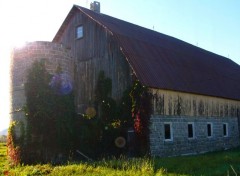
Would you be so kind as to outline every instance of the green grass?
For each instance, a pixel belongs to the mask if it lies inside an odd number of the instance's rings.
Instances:
[[[53,166],[49,164],[41,165],[23,166],[18,166],[10,168],[7,163],[6,156],[6,144],[0,143],[0,175],[3,175],[4,172],[10,175],[22,176],[39,175],[51,175],[55,176],[78,175],[84,175],[88,176],[92,175],[105,176],[120,176],[124,175],[135,176],[142,176],[140,175],[149,176],[156,175],[161,176],[170,175],[168,176],[179,175],[209,175],[213,176],[215,175],[219,176],[224,175],[233,175],[240,174],[240,148],[235,149],[227,151],[220,152],[216,152],[195,156],[174,157],[170,158],[156,158],[152,159],[146,158],[138,158],[128,159],[125,157],[118,159],[113,158],[111,159],[104,159],[100,161],[93,162],[79,163],[69,163],[65,165],[59,166]]]
[[[7,150],[6,145],[5,143],[0,143],[0,173],[1,175],[6,168],[7,164],[6,153],[6,148]]]
[[[219,176],[223,175],[225,176],[229,174],[230,175],[236,175],[235,172],[239,174],[240,174],[240,148],[236,148],[238,149],[227,150],[229,151],[218,152],[214,152],[201,155],[193,156],[178,157],[170,158],[159,158],[155,160],[155,166],[153,167],[157,168],[161,167],[166,168],[166,169],[168,173],[172,173],[186,175],[202,175]]]

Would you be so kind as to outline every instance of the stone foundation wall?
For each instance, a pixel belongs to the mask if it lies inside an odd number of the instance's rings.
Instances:
[[[239,144],[239,140],[238,117],[233,117],[229,118],[227,117],[223,118],[213,117],[202,117],[180,116],[172,116],[156,115],[151,116],[150,137],[150,148],[152,156],[174,156],[192,154],[197,154],[212,151],[227,149],[238,146]],[[171,124],[172,140],[165,140],[165,136],[164,123]],[[188,138],[188,123],[192,123],[194,127],[194,138]],[[207,126],[208,122],[212,124],[212,137],[208,137],[207,132]],[[227,131],[228,135],[224,137],[223,134],[223,123],[227,124]]]
[[[67,49],[60,44],[49,42],[43,42],[37,41],[39,42],[34,42],[28,43],[23,47],[14,49],[12,56],[11,75],[11,87],[12,91],[11,108],[11,120],[22,121],[25,123],[24,116],[22,109],[26,102],[25,94],[24,89],[24,85],[26,81],[27,73],[28,70],[34,61],[40,60],[44,60],[46,65],[47,70],[53,75],[59,65],[61,67],[63,72],[68,73],[73,79],[74,62],[70,50]]]

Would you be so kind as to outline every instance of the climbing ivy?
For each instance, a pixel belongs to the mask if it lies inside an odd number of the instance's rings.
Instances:
[[[53,75],[50,75],[46,69],[44,60],[34,62],[30,69],[28,70],[27,79],[25,84],[26,106],[23,108],[26,116],[27,125],[26,130],[26,139],[24,144],[20,145],[20,149],[22,152],[21,158],[21,162],[26,163],[32,163],[39,162],[44,163],[51,162],[55,162],[59,161],[59,156],[61,160],[63,160],[68,158],[74,148],[75,130],[74,120],[75,116],[74,101],[73,91],[68,94],[60,94],[54,89],[50,86],[51,79],[53,79]],[[60,69],[58,69],[57,74],[59,74]],[[57,83],[61,85],[61,81]]]
[[[103,121],[101,122],[105,125],[111,124],[110,123],[117,118],[117,106],[116,102],[112,97],[111,99],[112,87],[112,82],[110,78],[106,78],[105,75],[106,74],[102,71],[100,71],[97,82],[95,92],[95,103],[97,107],[98,113],[98,117]]]
[[[137,136],[137,146],[140,146],[137,148],[139,155],[144,155],[148,154],[149,150],[149,132],[150,118],[151,108],[150,95],[148,91],[147,87],[141,85],[140,81],[136,81],[133,85],[131,90],[130,95],[132,102],[132,108],[131,113],[132,111],[132,117],[134,120],[134,126],[135,132]]]
[[[149,122],[151,107],[149,95],[146,87],[142,86],[138,80],[128,89],[124,92],[122,98],[116,102],[111,96],[112,92],[112,80],[106,77],[103,71],[100,71],[95,89],[95,97],[93,102],[89,102],[89,106],[85,114],[76,116],[74,106],[75,108],[73,91],[67,94],[60,94],[63,90],[58,86],[61,86],[61,82],[57,82],[62,71],[59,67],[56,71],[57,76],[50,75],[46,69],[44,61],[38,61],[33,63],[27,74],[27,81],[25,85],[26,102],[26,106],[23,108],[26,116],[27,126],[22,129],[23,136],[17,139],[12,131],[9,140],[9,155],[15,164],[20,163],[32,163],[39,162],[43,163],[50,162],[55,162],[61,157],[67,158],[77,149],[92,157],[123,154],[127,152],[127,146],[120,149],[115,146],[114,141],[117,137],[121,136],[127,139],[127,135],[126,130],[133,125],[137,136],[137,147],[139,154],[145,155],[148,151],[149,143]],[[53,84],[53,78],[57,80],[56,84]],[[71,89],[64,89],[68,91]]]
[[[127,145],[122,148],[118,148],[115,144],[115,139],[120,136],[127,138],[126,134],[127,128],[133,125],[133,121],[131,117],[131,100],[129,94],[130,90],[126,90],[123,94],[122,98],[117,101],[112,98],[112,81],[110,78],[106,77],[104,72],[100,70],[96,84],[94,101],[89,103],[87,110],[95,108],[96,112],[96,116],[89,118],[88,116],[84,115],[80,123],[81,125],[80,131],[79,133],[81,137],[80,141],[82,141],[81,150],[91,157],[97,157],[109,155],[114,155],[116,156],[127,152]]]
[[[135,149],[138,155],[144,155],[148,154],[149,150],[149,132],[150,118],[151,108],[150,95],[148,91],[147,87],[142,86],[139,81],[135,81],[132,86],[124,92],[121,100],[118,104],[110,97],[111,93],[112,84],[111,83],[111,79],[105,77],[104,72],[100,72],[99,75],[97,84],[96,89],[96,103],[98,110],[98,115],[101,120],[103,125],[109,127],[114,124],[120,129],[125,130],[125,135],[128,128],[133,126],[135,131],[136,136],[135,143]],[[105,132],[105,138],[108,138],[104,141],[111,141],[110,137],[114,132],[116,128],[112,130],[108,130],[108,134],[105,129],[103,133],[103,140]]]
[[[15,130],[17,123],[16,121],[12,121],[8,129],[7,144],[7,154],[10,165],[18,165],[21,161],[21,153],[20,148],[21,144],[17,141],[17,136],[16,138]]]

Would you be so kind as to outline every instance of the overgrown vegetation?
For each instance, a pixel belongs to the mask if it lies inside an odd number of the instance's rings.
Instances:
[[[135,148],[140,156],[147,156],[149,151],[149,130],[150,120],[151,108],[150,95],[147,88],[141,85],[140,81],[136,81],[133,85],[130,93],[132,109],[132,117],[134,120],[134,127],[137,139],[136,140],[137,146],[140,146],[136,148]]]
[[[96,115],[92,117],[86,114],[85,119],[83,118],[80,123],[81,124],[80,133],[82,137],[80,140],[85,145],[81,145],[81,150],[93,156],[118,156],[123,154],[131,156],[147,156],[149,151],[149,122],[151,109],[150,96],[146,87],[142,86],[138,80],[132,86],[124,92],[121,100],[117,102],[111,97],[112,91],[112,83],[111,79],[106,77],[103,71],[100,71],[95,90],[95,98],[93,102],[90,102],[89,108],[96,109]],[[134,127],[135,135],[127,142],[127,130]],[[120,143],[126,143],[126,144],[121,146],[115,143],[117,139],[121,139]]]
[[[34,62],[28,71],[25,85],[26,105],[23,109],[26,117],[26,123],[19,121],[12,124],[9,130],[8,145],[8,156],[13,165],[21,164],[46,163],[61,163],[71,159],[72,160],[81,159],[77,158],[76,151],[86,158],[84,154],[94,159],[101,157],[127,155],[131,149],[131,156],[146,156],[148,153],[149,141],[149,136],[150,100],[149,95],[146,88],[141,85],[138,81],[134,83],[132,87],[125,91],[121,99],[117,101],[112,98],[112,80],[106,77],[103,71],[100,71],[95,89],[95,97],[93,101],[89,103],[85,113],[80,115],[75,114],[74,96],[72,86],[68,79],[69,77],[58,67],[54,75],[50,75],[45,66],[44,60]],[[127,132],[130,127],[134,127],[136,137],[133,136],[131,142],[127,141]]]
[[[8,131],[7,142],[7,154],[9,161],[11,165],[16,165],[20,163],[21,161],[21,147],[23,146],[20,140],[18,140],[15,134],[15,132],[16,122],[12,122],[9,127]]]
[[[234,149],[227,151],[220,152],[216,152],[195,156],[176,157],[168,158],[157,158],[153,159],[147,158],[133,158],[129,159],[124,157],[107,159],[103,159],[99,161],[85,162],[73,163],[69,163],[64,165],[60,165],[54,166],[50,164],[46,164],[40,165],[41,164],[31,165],[19,165],[14,167],[10,167],[7,161],[6,152],[6,148],[7,148],[5,143],[0,143],[0,175],[18,175],[23,176],[27,175],[31,176],[36,175],[52,175],[57,176],[74,175],[78,176],[79,175],[102,175],[106,176],[117,175],[126,176],[124,175],[138,176],[142,175],[151,176],[155,175],[162,176],[187,175],[204,176],[222,176],[231,175],[235,176],[240,174],[240,148]]]
[[[75,113],[73,91],[61,92],[69,87],[67,80],[62,79],[62,73],[59,67],[55,75],[51,75],[46,71],[44,60],[33,63],[32,67],[28,70],[27,79],[25,85],[26,105],[23,109],[25,113],[27,125],[20,121],[13,123],[9,129],[8,146],[8,155],[12,163],[12,164],[25,163],[36,163],[57,162],[61,157],[61,160],[66,160],[70,155],[75,146],[74,141],[75,130],[74,121]],[[16,128],[18,132],[16,137]]]
[[[58,162],[59,159],[63,160],[71,155],[71,152],[74,148],[74,138],[75,132],[74,119],[75,115],[73,91],[69,90],[66,93],[62,91],[63,87],[68,87],[68,80],[63,80],[61,68],[59,66],[54,75],[50,75],[46,70],[44,60],[39,62],[34,62],[27,75],[27,81],[25,85],[26,99],[27,97],[26,112],[27,125],[26,138],[22,157],[24,163],[43,162]]]
[[[129,96],[129,91],[125,92],[121,100],[117,102],[111,97],[112,89],[112,83],[111,79],[106,77],[103,71],[100,71],[95,89],[95,97],[93,102],[89,102],[89,106],[85,115],[80,118],[79,124],[82,128],[79,128],[80,139],[78,140],[82,141],[82,145],[79,146],[82,151],[91,156],[89,157],[95,158],[107,156],[118,156],[121,154],[126,154],[127,150],[127,145],[116,146],[115,142],[116,138],[121,137],[126,143],[127,136],[126,132],[128,127],[133,126],[133,120],[131,117],[131,100]]]

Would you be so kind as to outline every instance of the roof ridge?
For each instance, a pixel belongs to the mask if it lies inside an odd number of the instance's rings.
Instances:
[[[240,79],[240,69],[239,65],[230,59],[176,38],[123,20],[104,14],[100,14],[83,7],[76,5],[74,5],[55,37],[53,41],[58,41],[72,17],[78,11],[88,18],[94,21],[108,31],[118,43],[121,51],[138,79],[146,86],[154,88],[174,90],[176,91],[187,92],[212,96],[223,97],[231,99],[240,100],[240,93],[238,89],[240,86],[240,82],[237,84]]]
[[[111,34],[115,34],[113,33],[127,37],[129,37],[129,36],[122,34],[117,33],[117,32],[110,29],[110,28],[94,18],[88,13],[87,14],[84,10],[93,13],[100,16],[110,18],[114,20],[118,20],[119,21],[135,27],[139,29],[142,29],[152,33],[152,34],[156,34],[153,36],[157,37],[157,39],[162,40],[163,38],[169,41],[170,39],[175,41],[172,43],[179,45],[185,44],[185,47],[189,47],[195,50],[198,50],[198,52],[202,52],[204,53],[211,54],[222,57],[223,58],[232,61],[231,59],[221,55],[215,53],[206,49],[196,46],[181,39],[171,36],[167,34],[162,33],[158,31],[153,30],[139,25],[134,23],[123,20],[109,15],[101,13],[98,13],[84,7],[78,5],[74,5],[85,14],[109,31]],[[139,39],[138,37],[132,36],[130,37],[133,38],[139,41],[141,41],[149,43],[152,45],[158,46],[159,44],[157,41],[156,44],[154,44],[150,41],[152,40]],[[169,49],[167,48],[165,47],[165,49]],[[82,10],[80,9],[84,9]]]

